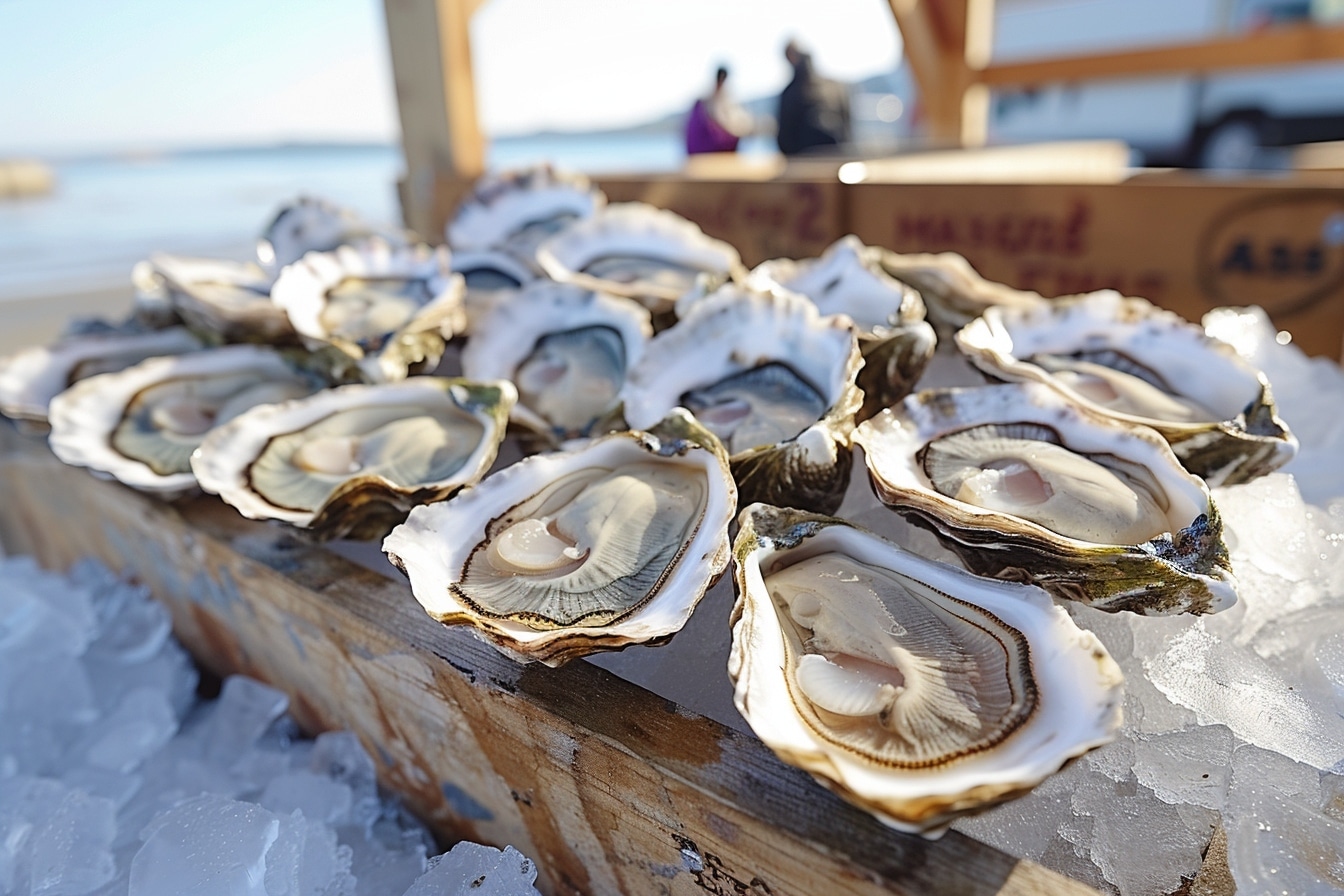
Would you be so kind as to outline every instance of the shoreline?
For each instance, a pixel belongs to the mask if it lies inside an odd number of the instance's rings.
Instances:
[[[97,316],[116,321],[124,317],[131,311],[134,299],[133,289],[129,282],[123,285],[71,290],[49,295],[11,299],[0,298],[0,356],[8,355],[23,348],[48,344],[53,341],[72,318]]]

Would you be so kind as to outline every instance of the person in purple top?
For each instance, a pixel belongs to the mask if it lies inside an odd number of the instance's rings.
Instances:
[[[730,99],[725,86],[729,71],[724,67],[719,67],[716,73],[716,83],[709,96],[696,100],[687,119],[685,131],[686,151],[690,154],[736,151],[740,137],[750,131],[751,123],[749,114]]]

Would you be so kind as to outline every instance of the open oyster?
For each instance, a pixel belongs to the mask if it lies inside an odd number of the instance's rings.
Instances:
[[[1139,298],[1127,298],[1111,290],[1065,299],[1034,309],[991,309],[956,335],[957,345],[986,374],[1004,380],[1043,382],[1094,411],[1121,421],[1149,426],[1163,435],[1186,467],[1215,486],[1244,482],[1277,469],[1294,456],[1298,442],[1278,416],[1267,379],[1230,346],[1205,334],[1202,328]]]
[[[925,301],[928,318],[941,333],[950,334],[984,312],[986,308],[998,306],[1021,308],[1041,307],[1049,302],[1034,291],[1021,290],[983,278],[962,255],[950,252],[934,254],[903,254],[882,250],[881,267],[892,277],[917,289]]]
[[[448,625],[468,624],[479,637],[520,662],[537,661],[554,666],[580,655],[637,644],[662,643],[679,631],[706,590],[721,574],[729,558],[728,526],[735,512],[736,494],[721,444],[680,409],[649,431],[614,433],[567,451],[531,456],[486,478],[480,485],[444,502],[418,507],[384,541],[383,550],[408,577],[414,594],[430,615]]]
[[[636,299],[656,316],[670,314],[677,299],[690,290],[699,276],[707,276],[714,286],[742,273],[739,254],[731,245],[705,235],[697,225],[671,211],[636,202],[612,204],[589,218],[575,223],[540,245],[535,256],[543,271],[557,281],[570,282],[592,289]]]
[[[864,364],[858,374],[858,384],[864,393],[864,401],[858,417],[861,421],[905,397],[921,376],[936,346],[936,335],[925,319],[925,306],[917,290],[888,275],[880,262],[886,251],[865,245],[851,234],[831,245],[819,258],[806,260],[777,259],[760,264],[748,275],[748,286],[765,291],[778,287],[797,292],[812,300],[823,314],[847,314],[855,323]]]
[[[380,241],[369,241],[356,246],[342,246],[330,253],[311,253],[283,270],[271,292],[275,303],[284,309],[307,345],[315,350],[330,346],[343,355],[368,382],[385,382],[403,379],[409,374],[432,369],[441,358],[446,340],[462,330],[465,322],[461,305],[462,277],[451,273],[448,250],[427,247],[397,248]]]
[[[330,252],[340,246],[355,244],[373,237],[394,246],[403,247],[409,244],[406,233],[398,228],[374,225],[366,221],[353,211],[314,197],[302,196],[281,207],[264,229],[256,250],[260,261],[272,275],[300,259],[309,252]]]
[[[241,345],[217,348],[174,357],[153,358],[126,369],[83,379],[50,401],[50,446],[64,463],[85,467],[139,489],[173,497],[193,490],[196,485],[189,458],[209,430],[256,405],[299,397],[316,391],[323,384],[291,367],[278,352],[261,346]]]
[[[538,273],[528,264],[502,250],[485,249],[457,251],[452,252],[451,267],[453,272],[462,275],[464,282],[463,302],[466,332],[476,329],[476,321],[499,296],[511,294],[539,277]]]
[[[729,665],[737,707],[756,733],[782,759],[811,773],[820,783],[892,827],[936,837],[956,817],[1022,795],[1074,757],[1113,739],[1121,720],[1121,671],[1092,633],[1080,630],[1039,588],[979,578],[913,554],[846,522],[793,510],[754,504],[743,511],[734,551],[738,598],[732,617],[733,642]]]
[[[637,363],[652,332],[649,313],[633,301],[566,284],[539,280],[519,292],[499,299],[480,317],[462,354],[463,374],[474,379],[509,379],[517,386],[520,398],[512,413],[518,422],[556,442],[592,434],[593,427],[615,411],[628,368]]]
[[[203,490],[219,495],[248,518],[281,520],[325,538],[348,537],[367,539],[384,535],[414,506],[447,498],[461,488],[479,482],[494,461],[516,393],[509,382],[484,383],[434,377],[416,377],[396,384],[343,386],[291,401],[254,407],[211,431],[191,458],[191,466]]]
[[[1204,483],[1184,469],[1159,434],[1146,428],[1119,423],[1072,403],[1048,386],[1029,383],[919,392],[857,427],[853,440],[863,448],[874,490],[883,502],[912,521],[932,530],[974,573],[1037,583],[1054,594],[1108,611],[1129,610],[1150,615],[1218,612],[1237,600],[1220,517]]]
[[[270,295],[274,274],[255,263],[157,254],[133,267],[132,276],[139,303],[166,303],[192,328],[208,337],[224,342],[254,342],[266,344],[295,343],[298,338],[284,310],[272,301]]]
[[[447,243],[454,251],[486,249],[507,249],[521,257],[530,259],[541,241],[575,221],[590,217],[606,204],[606,197],[582,174],[560,171],[547,164],[486,175],[479,180],[471,193],[461,204],[446,229]]]
[[[696,304],[685,318],[650,341],[641,360],[631,370],[621,395],[626,419],[635,428],[647,427],[678,405],[687,408],[726,444],[743,502],[767,502],[833,513],[840,506],[853,464],[848,442],[862,395],[853,382],[861,360],[852,324],[845,316],[821,317],[811,302],[796,294],[766,295],[729,285]]]
[[[42,423],[47,422],[49,401],[79,380],[95,375],[120,370],[151,357],[180,354],[201,349],[201,341],[184,328],[175,327],[151,332],[108,332],[63,338],[48,346],[27,348],[0,360],[0,412],[11,418]]]

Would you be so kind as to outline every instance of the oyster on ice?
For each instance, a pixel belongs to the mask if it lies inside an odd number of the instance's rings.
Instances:
[[[913,522],[931,530],[977,574],[1036,583],[1057,596],[1086,603],[1106,611],[1128,610],[1149,615],[1218,612],[1236,602],[1236,592],[1219,514],[1203,481],[1185,470],[1160,435],[1150,429],[1116,422],[1075,404],[1043,384],[1027,383],[920,392],[857,427],[853,440],[863,448],[873,488],[883,503]]]
[[[913,554],[844,521],[788,509],[753,504],[742,512],[734,553],[738,598],[732,616],[733,640],[729,664],[737,707],[760,738],[784,761],[808,771],[820,783],[894,828],[936,837],[956,817],[1024,794],[1070,759],[1113,739],[1121,721],[1122,673],[1093,634],[1079,629],[1038,587],[984,579]]]
[[[80,380],[95,375],[120,370],[151,357],[182,354],[202,348],[201,341],[181,326],[146,332],[107,332],[63,338],[48,346],[27,348],[0,360],[0,413],[14,419],[45,423],[48,418],[48,406],[52,398]]]
[[[598,422],[613,415],[628,369],[638,362],[652,331],[648,310],[630,300],[551,281],[538,281],[514,294],[499,298],[478,321],[462,354],[463,375],[476,379],[510,379],[518,389],[519,400],[513,411],[515,420],[554,442],[590,435]]]
[[[1120,421],[1152,427],[1164,436],[1185,467],[1214,485],[1240,484],[1279,468],[1295,455],[1298,442],[1278,416],[1267,379],[1230,346],[1205,334],[1200,327],[1138,298],[1127,298],[1111,290],[1065,299],[1032,310],[991,309],[956,335],[957,344],[976,366],[990,376],[1003,380],[1043,382],[1092,410]]]
[[[248,518],[281,520],[325,538],[350,537],[361,540],[385,535],[413,506],[443,499],[483,478],[496,457],[516,392],[508,382],[485,383],[435,377],[415,377],[399,383],[379,385],[348,385],[282,403],[254,407],[211,431],[191,457],[191,466],[203,490],[217,494]]]
[[[695,304],[684,319],[650,340],[640,361],[631,370],[621,395],[626,419],[634,428],[647,427],[675,407],[685,407],[726,444],[743,503],[763,502],[833,513],[841,505],[853,462],[849,441],[862,395],[854,383],[861,359],[852,323],[844,315],[821,317],[812,303],[798,294],[758,294],[730,284]]]
[[[736,509],[736,493],[721,444],[680,409],[647,432],[623,432],[588,441],[569,450],[531,456],[486,478],[481,484],[445,502],[418,507],[384,541],[383,550],[408,577],[415,597],[432,617],[448,625],[468,624],[476,635],[515,660],[556,666],[577,656],[639,644],[662,643],[680,630],[705,592],[728,564],[728,526]]]
[[[573,224],[538,246],[535,257],[543,271],[553,279],[635,299],[646,307],[657,317],[670,313],[678,299],[694,287],[699,277],[707,277],[714,286],[743,274],[739,253],[727,243],[708,236],[692,222],[668,210],[637,202],[612,204],[591,217]]]
[[[313,376],[296,371],[275,349],[239,344],[173,357],[156,357],[125,369],[84,379],[51,400],[49,442],[54,453],[67,464],[88,467],[94,472],[142,490],[173,497],[192,491],[196,485],[189,458],[211,428],[226,422],[254,405],[277,402],[310,394],[323,385]]]
[[[1049,302],[1037,292],[1018,289],[986,279],[977,272],[962,255],[951,252],[932,254],[903,254],[882,250],[881,265],[890,276],[917,289],[925,301],[928,318],[941,334],[950,334],[984,312],[986,308],[1000,306],[1026,309],[1045,305]]]
[[[367,382],[385,382],[403,379],[409,374],[432,369],[440,360],[447,340],[463,329],[462,277],[451,273],[448,250],[425,247],[396,248],[378,240],[355,246],[342,246],[330,253],[311,253],[283,270],[272,291],[273,300],[284,310],[310,349],[333,348],[342,358],[341,363],[355,367]]]
[[[453,251],[494,249],[505,250],[521,258],[532,259],[538,243],[574,222],[588,218],[606,205],[606,197],[582,174],[558,170],[547,164],[536,166],[490,174],[479,179],[472,192],[460,205],[446,229],[446,241]]]
[[[886,251],[865,245],[851,234],[831,245],[819,258],[806,260],[777,259],[760,264],[748,276],[747,286],[765,291],[780,287],[810,298],[823,315],[846,313],[855,323],[864,364],[858,375],[858,384],[864,393],[864,402],[858,416],[861,421],[904,398],[918,381],[934,351],[936,340],[933,328],[925,321],[925,306],[918,291],[887,274],[880,262]]]

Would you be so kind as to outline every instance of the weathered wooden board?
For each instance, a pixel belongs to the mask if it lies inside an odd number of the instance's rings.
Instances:
[[[26,552],[57,568],[90,554],[145,581],[172,612],[176,632],[203,664],[218,674],[247,673],[288,692],[295,717],[310,731],[342,727],[355,730],[375,757],[382,782],[400,792],[445,842],[461,837],[515,846],[537,860],[545,893],[902,894],[1085,894],[1092,890],[1038,866],[999,853],[953,831],[935,843],[889,831],[774,757],[759,741],[692,713],[582,661],[557,670],[516,665],[462,632],[447,629],[426,618],[405,585],[360,568],[283,529],[247,521],[211,497],[171,506],[58,463],[42,443],[0,423],[0,538],[10,551]]]

